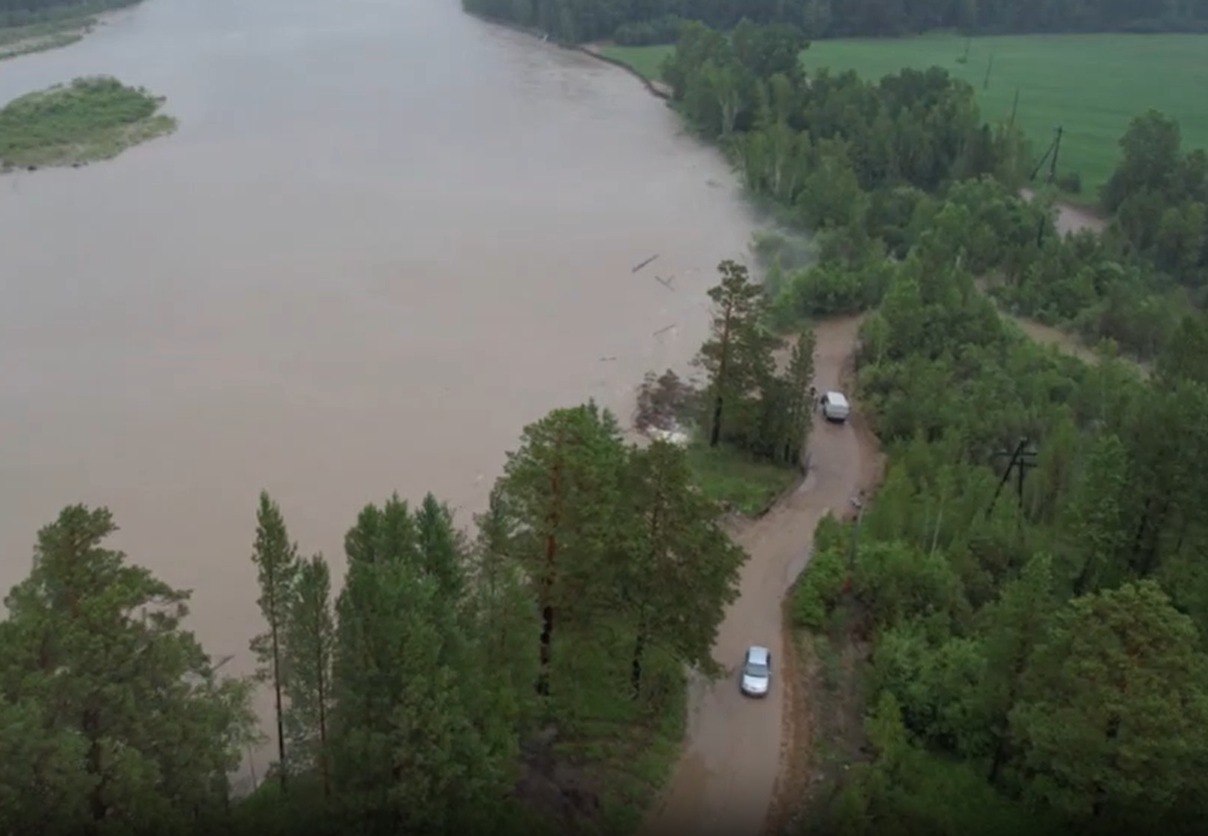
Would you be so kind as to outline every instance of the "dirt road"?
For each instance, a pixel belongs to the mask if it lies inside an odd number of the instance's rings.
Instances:
[[[845,514],[858,490],[875,479],[879,456],[873,438],[854,424],[831,425],[816,416],[810,444],[811,470],[803,485],[763,518],[745,524],[735,537],[751,556],[742,573],[740,598],[731,606],[720,629],[713,655],[729,674],[716,682],[693,681],[685,750],[664,795],[642,829],[649,836],[708,834],[759,834],[767,816],[780,763],[785,688],[778,674],[785,651],[782,641],[781,602],[792,581],[808,562],[815,526],[828,510]],[[818,325],[815,381],[819,391],[838,387],[849,366],[857,332],[858,319],[847,318]],[[769,646],[773,659],[773,687],[767,699],[758,700],[741,696],[736,674],[746,648],[753,643]]]
[[[1102,232],[1107,226],[1107,221],[1090,210],[1060,201],[1055,204],[1057,211],[1055,225],[1059,233],[1063,235],[1070,235],[1087,229],[1097,232]],[[1030,201],[1035,195],[1034,190],[1026,187],[1020,190],[1020,195],[1026,200]]]

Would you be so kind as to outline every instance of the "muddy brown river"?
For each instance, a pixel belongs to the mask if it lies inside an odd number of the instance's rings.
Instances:
[[[550,409],[594,398],[626,415],[643,372],[672,366],[684,372],[707,327],[706,289],[721,258],[745,256],[753,221],[721,156],[684,136],[673,114],[625,72],[470,18],[451,0],[145,0],[72,47],[0,62],[0,101],[84,74],[107,73],[165,96],[181,130],[103,164],[0,176],[0,586],[4,591],[27,574],[36,530],[70,502],[109,506],[122,529],[112,543],[170,583],[194,590],[190,624],[215,658],[234,654],[228,670],[249,672],[248,638],[261,629],[251,554],[256,496],[265,487],[280,503],[303,552],[323,551],[343,575],[342,537],[361,506],[395,492],[416,500],[428,489],[453,504],[463,525],[481,507],[522,427]],[[635,274],[631,267],[657,253],[659,258]]]

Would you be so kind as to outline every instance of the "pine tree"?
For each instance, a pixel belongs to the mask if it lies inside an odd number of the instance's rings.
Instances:
[[[813,416],[813,403],[810,396],[814,375],[814,354],[816,347],[815,335],[811,328],[804,328],[800,334],[794,346],[786,376],[788,400],[786,425],[787,435],[781,440],[780,459],[786,463],[801,465],[803,452],[807,447]]]
[[[278,773],[282,790],[286,790],[288,766],[284,728],[283,692],[286,684],[287,672],[283,665],[282,635],[298,569],[297,547],[290,542],[281,511],[266,492],[261,492],[257,515],[257,532],[252,559],[257,566],[261,594],[257,602],[268,625],[268,631],[254,638],[250,645],[258,660],[258,676],[262,681],[271,679],[275,698],[275,715],[279,756]]]
[[[667,650],[679,661],[712,672],[717,667],[710,653],[727,605],[737,598],[739,570],[746,557],[721,528],[721,510],[695,489],[684,451],[668,442],[656,441],[646,448],[631,450],[624,485],[629,518],[623,523],[627,533],[620,591],[621,603],[634,622],[634,643],[631,664],[631,685],[635,699],[641,695],[644,654],[652,646]]]
[[[762,329],[761,320],[764,309],[762,289],[750,281],[747,268],[731,260],[720,262],[721,283],[708,291],[714,306],[711,337],[702,347],[697,362],[709,373],[709,390],[712,403],[709,430],[709,444],[715,448],[722,439],[728,415],[739,409],[742,401],[771,371],[771,349],[773,342]]]
[[[539,639],[537,694],[549,696],[556,631],[562,617],[585,619],[601,601],[591,598],[591,591],[606,585],[599,580],[611,570],[607,559],[617,505],[616,490],[625,456],[614,417],[590,404],[573,408],[556,410],[524,429],[519,450],[509,453],[504,474],[495,486],[514,536],[507,551],[528,576],[541,612],[542,623]]]
[[[330,595],[330,571],[322,555],[316,555],[300,564],[283,631],[284,656],[289,675],[283,685],[290,704],[285,713],[284,724],[290,746],[292,766],[295,770],[312,769],[319,773],[325,798],[331,795],[329,740],[329,725],[333,702],[332,687],[332,664],[335,640],[335,628]]]
[[[1033,798],[1048,804],[1074,821],[1091,819],[1122,824],[1132,818],[1134,828],[1164,812],[1188,794],[1203,792],[1202,766],[1208,759],[1208,659],[1202,651],[1194,623],[1172,607],[1168,598],[1153,581],[1143,581],[1075,599],[1068,604],[1030,663],[1021,701],[1010,714],[1011,733],[1019,752],[1018,765]]]
[[[127,565],[123,553],[103,548],[102,541],[117,529],[108,510],[71,506],[39,532],[32,572],[5,600],[8,616],[0,628],[0,832],[185,832],[191,828],[218,829],[229,799],[227,773],[238,765],[241,748],[254,738],[247,682],[218,680],[213,665],[191,633],[181,629],[189,594],[160,582],[144,569]]]
[[[1009,755],[1008,717],[1019,698],[1023,680],[1036,647],[1044,637],[1049,617],[1055,603],[1051,561],[1046,555],[1040,555],[1033,558],[1023,569],[1019,577],[1004,586],[999,598],[980,613],[983,651],[986,658],[985,674],[980,687],[978,713],[985,717],[992,746],[989,780],[994,781]]]
[[[333,779],[343,804],[354,815],[362,832],[432,831],[444,833],[483,825],[504,793],[509,737],[498,719],[482,711],[485,676],[462,614],[468,609],[465,600],[449,597],[447,589],[465,589],[461,547],[447,548],[458,543],[447,508],[433,501],[414,515],[396,495],[381,508],[367,506],[346,538],[349,562],[345,586],[337,601],[338,626],[333,678],[332,746]]]
[[[487,511],[476,518],[479,534],[475,549],[476,564],[472,584],[474,605],[476,648],[491,684],[486,690],[488,697],[495,702],[493,713],[510,721],[514,729],[522,729],[532,718],[535,706],[533,687],[538,675],[538,659],[531,651],[531,637],[540,633],[540,617],[533,594],[526,584],[518,563],[508,553],[514,538],[511,517],[498,490],[494,490],[490,497]]]

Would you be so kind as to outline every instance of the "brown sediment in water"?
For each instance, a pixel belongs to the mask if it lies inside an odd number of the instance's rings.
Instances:
[[[0,295],[0,555],[0,591],[24,578],[37,530],[71,502],[109,506],[121,528],[112,544],[171,584],[194,590],[188,623],[215,658],[235,654],[223,672],[250,673],[249,638],[262,631],[251,554],[256,495],[264,487],[282,505],[292,536],[305,552],[323,551],[341,577],[344,534],[363,505],[397,493],[415,502],[429,490],[455,507],[457,522],[469,527],[525,424],[554,408],[594,399],[626,417],[644,373],[672,368],[684,375],[708,328],[708,297],[719,260],[744,257],[755,221],[722,155],[682,134],[674,114],[596,60],[476,21],[445,0],[367,5],[352,17],[322,0],[205,3],[137,6],[74,47],[4,63],[0,100],[99,68],[167,95],[182,128],[169,138],[132,149],[102,166],[8,174],[0,185]],[[307,80],[295,68],[310,65],[335,68]],[[631,270],[653,252],[659,269]],[[254,752],[260,775],[270,753]],[[673,290],[655,279],[674,274]]]

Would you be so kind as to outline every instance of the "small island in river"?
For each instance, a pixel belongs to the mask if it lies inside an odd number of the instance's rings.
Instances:
[[[77,78],[68,85],[60,85],[19,97],[0,109],[0,173],[17,168],[75,165],[114,157],[127,148],[173,131],[177,126],[176,119],[158,112],[165,101],[141,88],[126,87],[111,77]]]

